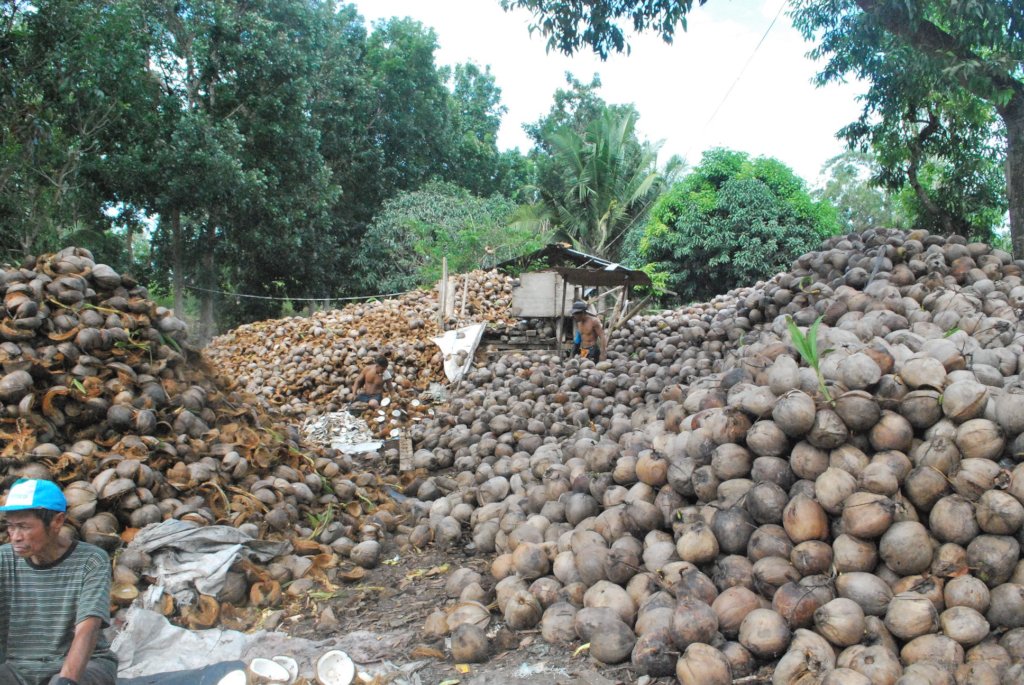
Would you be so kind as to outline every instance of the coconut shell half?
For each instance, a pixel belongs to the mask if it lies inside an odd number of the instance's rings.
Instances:
[[[321,685],[350,685],[355,675],[355,665],[349,656],[344,652],[337,650],[332,650],[320,657],[316,664],[316,680]]]

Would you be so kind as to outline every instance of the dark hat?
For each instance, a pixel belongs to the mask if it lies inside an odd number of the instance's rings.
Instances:
[[[578,300],[573,302],[571,309],[571,314],[585,313],[587,310],[587,304],[582,301]]]

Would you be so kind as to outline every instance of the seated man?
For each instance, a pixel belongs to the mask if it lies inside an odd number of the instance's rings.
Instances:
[[[0,546],[0,685],[114,685],[118,668],[116,659],[100,632],[109,622],[111,567],[108,555],[99,547],[62,537],[61,529],[65,521],[66,499],[58,486],[50,481],[21,479],[12,486],[2,510],[6,516],[6,529],[11,543]]]
[[[589,313],[585,302],[577,300],[573,303],[571,310],[572,316],[577,328],[577,335],[574,342],[573,355],[598,361],[605,360],[607,356],[607,337],[599,318]]]
[[[383,392],[390,383],[390,375],[387,371],[388,361],[387,357],[379,356],[374,360],[374,364],[368,366],[363,369],[353,385],[352,390],[356,402],[366,402],[372,407],[378,407],[383,398]]]

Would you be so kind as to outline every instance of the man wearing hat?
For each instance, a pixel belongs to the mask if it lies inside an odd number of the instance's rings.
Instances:
[[[577,328],[577,333],[573,349],[573,356],[580,356],[598,361],[607,359],[607,338],[599,318],[589,313],[585,302],[578,300],[573,302],[571,309],[572,316]]]
[[[9,543],[0,547],[0,685],[112,685],[116,682],[117,662],[101,632],[109,620],[111,574],[109,557],[101,548],[61,536],[61,530],[65,520],[66,500],[58,485],[46,480],[22,479],[13,485],[0,512],[4,512]]]

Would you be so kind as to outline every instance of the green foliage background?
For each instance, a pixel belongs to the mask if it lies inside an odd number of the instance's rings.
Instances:
[[[747,154],[719,148],[705,153],[701,163],[689,175],[663,195],[652,211],[651,219],[636,242],[639,257],[663,276],[663,283],[682,301],[706,300],[729,289],[765,278],[788,266],[792,259],[815,247],[822,238],[837,232],[839,225],[833,208],[827,203],[812,199],[803,181],[781,162],[770,158],[750,158]]]
[[[547,242],[550,235],[509,225],[510,218],[518,205],[500,194],[481,199],[455,184],[433,181],[414,191],[404,192],[385,202],[362,242],[357,264],[382,292],[396,292],[434,284],[442,276],[442,258],[447,258],[450,273],[463,273],[481,268],[490,268],[500,261],[539,249]]]

